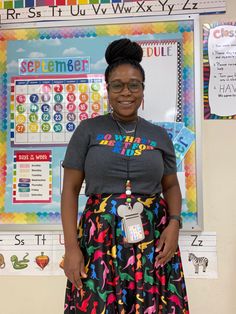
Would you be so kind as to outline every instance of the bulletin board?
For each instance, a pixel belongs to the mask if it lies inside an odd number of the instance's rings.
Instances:
[[[68,141],[81,120],[109,113],[108,109],[104,72],[106,65],[104,54],[106,47],[112,40],[127,37],[140,43],[144,51],[143,65],[146,75],[145,101],[138,113],[151,122],[165,127],[174,145],[177,157],[178,173],[183,199],[182,213],[185,230],[200,230],[202,226],[201,159],[200,136],[200,103],[198,94],[200,77],[199,72],[200,67],[199,52],[199,30],[197,17],[187,16],[181,16],[177,18],[164,18],[154,22],[152,17],[143,19],[138,23],[126,18],[114,24],[109,21],[95,25],[65,26],[61,27],[19,28],[0,30],[0,48],[1,52],[0,67],[0,169],[0,229],[61,230],[60,204],[63,176],[62,162]],[[83,185],[79,199],[79,213],[81,213],[86,203]]]

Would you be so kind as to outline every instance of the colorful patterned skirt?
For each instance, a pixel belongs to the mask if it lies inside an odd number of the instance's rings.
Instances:
[[[85,209],[81,217],[78,230],[78,238],[84,257],[86,270],[88,277],[82,280],[83,288],[78,290],[68,280],[66,289],[65,314],[73,313],[78,314],[84,313],[95,314],[169,314],[189,314],[185,283],[179,249],[178,248],[172,259],[164,266],[155,267],[156,248],[161,234],[167,223],[167,212],[166,203],[159,195],[149,196],[135,195],[133,202],[138,201],[144,205],[144,209],[141,215],[145,234],[145,238],[141,243],[131,244],[125,243],[121,226],[121,219],[117,214],[117,207],[125,202],[125,195],[94,195],[88,198]]]

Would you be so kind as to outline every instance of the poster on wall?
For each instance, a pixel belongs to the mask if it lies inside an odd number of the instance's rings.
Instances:
[[[39,203],[50,203],[52,200],[52,184],[51,161],[51,151],[22,151],[14,151],[13,176],[13,185],[12,189],[13,203],[32,203],[30,204]]]
[[[235,63],[236,55],[236,22],[232,23],[226,23],[204,24],[203,41],[203,53],[204,87],[204,119],[236,119],[236,61]]]
[[[145,70],[146,75],[145,84],[143,110],[142,114],[146,119],[151,120],[156,116],[158,116],[159,121],[171,122],[176,121],[181,121],[181,98],[179,98],[180,103],[176,106],[176,99],[177,95],[181,94],[181,55],[180,50],[178,47],[179,44],[177,40],[147,41],[139,41],[144,53],[144,56],[141,64]],[[158,84],[153,75],[151,75],[154,66],[156,70],[156,78],[168,68],[172,68],[172,71],[168,71],[165,75],[165,80],[158,80]],[[162,102],[157,104],[159,106],[152,106],[152,110],[145,109],[145,104],[152,104],[160,95],[162,95]],[[180,116],[180,119],[177,119],[177,115]],[[178,91],[175,90],[180,87]]]
[[[0,162],[3,170],[0,174],[1,185],[0,196],[0,225],[20,225],[25,226],[35,224],[39,226],[60,226],[60,203],[63,175],[62,161],[64,157],[67,143],[80,121],[109,113],[104,72],[107,67],[103,53],[110,42],[121,37],[127,37],[140,43],[144,51],[143,64],[147,78],[144,101],[138,113],[148,120],[165,128],[173,142],[177,158],[178,172],[182,194],[184,228],[192,230],[199,227],[202,207],[197,188],[197,171],[196,122],[194,60],[194,19],[178,20],[132,24],[102,25],[83,27],[75,27],[5,30],[1,32],[2,40],[0,44],[1,52],[1,92],[0,96],[1,130],[1,138]],[[39,180],[46,180],[46,173],[50,175],[45,183],[49,187],[47,196],[39,182],[33,182],[38,186],[33,185],[32,169],[38,169]],[[83,210],[87,199],[83,190],[79,198],[79,214]],[[47,158],[40,164],[39,158]],[[21,160],[16,159],[12,156],[20,156]],[[29,158],[24,163],[22,158]],[[29,195],[29,202],[25,202]]]

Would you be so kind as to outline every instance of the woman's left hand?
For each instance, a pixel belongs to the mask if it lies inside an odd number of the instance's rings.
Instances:
[[[156,248],[156,252],[158,252],[158,254],[155,261],[155,267],[164,266],[167,262],[171,260],[175,253],[178,245],[179,227],[179,222],[172,219],[162,233],[157,247]]]

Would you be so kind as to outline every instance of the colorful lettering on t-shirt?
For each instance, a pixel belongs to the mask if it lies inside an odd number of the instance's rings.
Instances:
[[[107,133],[105,134],[98,134],[96,140],[99,141],[98,144],[112,147],[112,152],[120,154],[126,156],[137,156],[141,155],[143,151],[152,150],[154,150],[157,145],[156,141],[146,138],[136,137],[128,135],[114,134]]]

